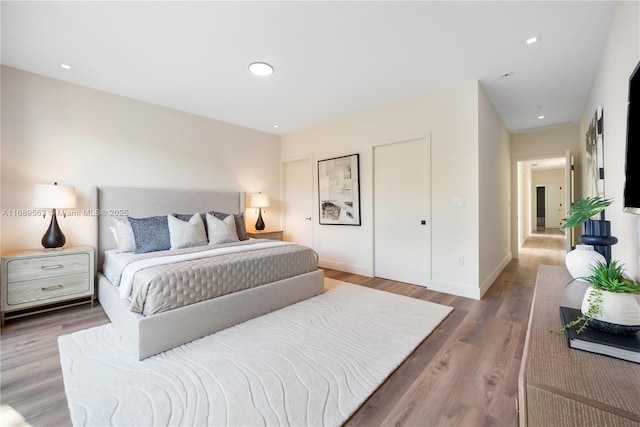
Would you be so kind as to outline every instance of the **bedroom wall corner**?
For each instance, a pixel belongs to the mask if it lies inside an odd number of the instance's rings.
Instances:
[[[510,150],[510,135],[505,125],[481,84],[478,84],[478,181],[479,203],[478,207],[479,261],[479,273],[480,293],[481,297],[491,285],[511,259],[510,243],[511,239],[511,218],[510,211],[511,207]]]
[[[442,291],[460,295],[471,295],[479,292],[478,268],[478,175],[477,82],[473,81],[434,93],[399,102],[284,136],[282,140],[282,160],[306,157],[313,159],[313,168],[318,160],[344,155],[359,153],[361,166],[360,175],[362,227],[314,225],[315,250],[319,253],[322,262],[327,266],[342,263],[343,270],[369,276],[374,276],[373,251],[373,146],[409,140],[430,135],[431,143],[431,199],[432,247],[438,249],[432,251],[432,281],[442,285]],[[452,207],[452,199],[464,197],[464,209]],[[458,255],[464,255],[464,267],[456,266]],[[317,188],[314,187],[314,208],[317,213]]]

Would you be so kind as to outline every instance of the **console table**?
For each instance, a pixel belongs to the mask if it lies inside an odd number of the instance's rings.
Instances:
[[[565,336],[548,332],[562,327],[559,315],[559,305],[579,307],[580,300],[571,295],[571,289],[576,283],[564,288],[571,277],[564,266],[541,265],[538,271],[519,379],[519,426],[640,426],[640,364],[569,348]]]

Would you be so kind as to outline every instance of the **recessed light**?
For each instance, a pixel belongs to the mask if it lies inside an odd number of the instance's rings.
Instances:
[[[249,71],[253,74],[259,76],[267,76],[272,74],[274,70],[272,66],[266,63],[262,62],[254,62],[249,65]]]
[[[538,119],[540,119],[540,120],[545,118],[545,116],[544,115],[540,115],[539,114]]]
[[[69,70],[71,69],[71,66],[67,64],[62,63],[61,62],[60,67],[64,69]]]
[[[531,44],[538,43],[536,42],[540,41],[540,36],[535,36],[531,37],[526,40],[526,44],[530,45]]]
[[[278,124],[274,124],[273,127],[274,128],[279,128],[279,125]]]

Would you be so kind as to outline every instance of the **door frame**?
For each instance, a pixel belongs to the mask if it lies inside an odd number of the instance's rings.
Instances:
[[[512,257],[515,259],[519,258],[520,246],[521,246],[520,235],[524,229],[529,230],[531,225],[523,221],[530,219],[525,211],[526,207],[531,213],[532,199],[534,192],[530,191],[526,194],[522,194],[523,187],[526,183],[522,183],[522,176],[524,165],[528,162],[536,161],[553,158],[566,158],[565,171],[565,201],[568,197],[573,201],[574,193],[573,182],[575,177],[570,169],[573,162],[573,159],[568,148],[565,151],[557,154],[552,154],[533,156],[526,156],[511,159],[511,200],[516,202],[511,204],[511,247]],[[564,207],[568,209],[570,204]]]

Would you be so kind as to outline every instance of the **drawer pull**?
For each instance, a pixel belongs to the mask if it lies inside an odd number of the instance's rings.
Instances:
[[[45,265],[41,266],[41,270],[49,270],[60,269],[64,267],[64,266],[60,264],[55,264],[57,265]]]
[[[45,287],[43,287],[42,286],[41,291],[49,291],[53,290],[62,289],[64,286],[60,284],[57,285]]]

